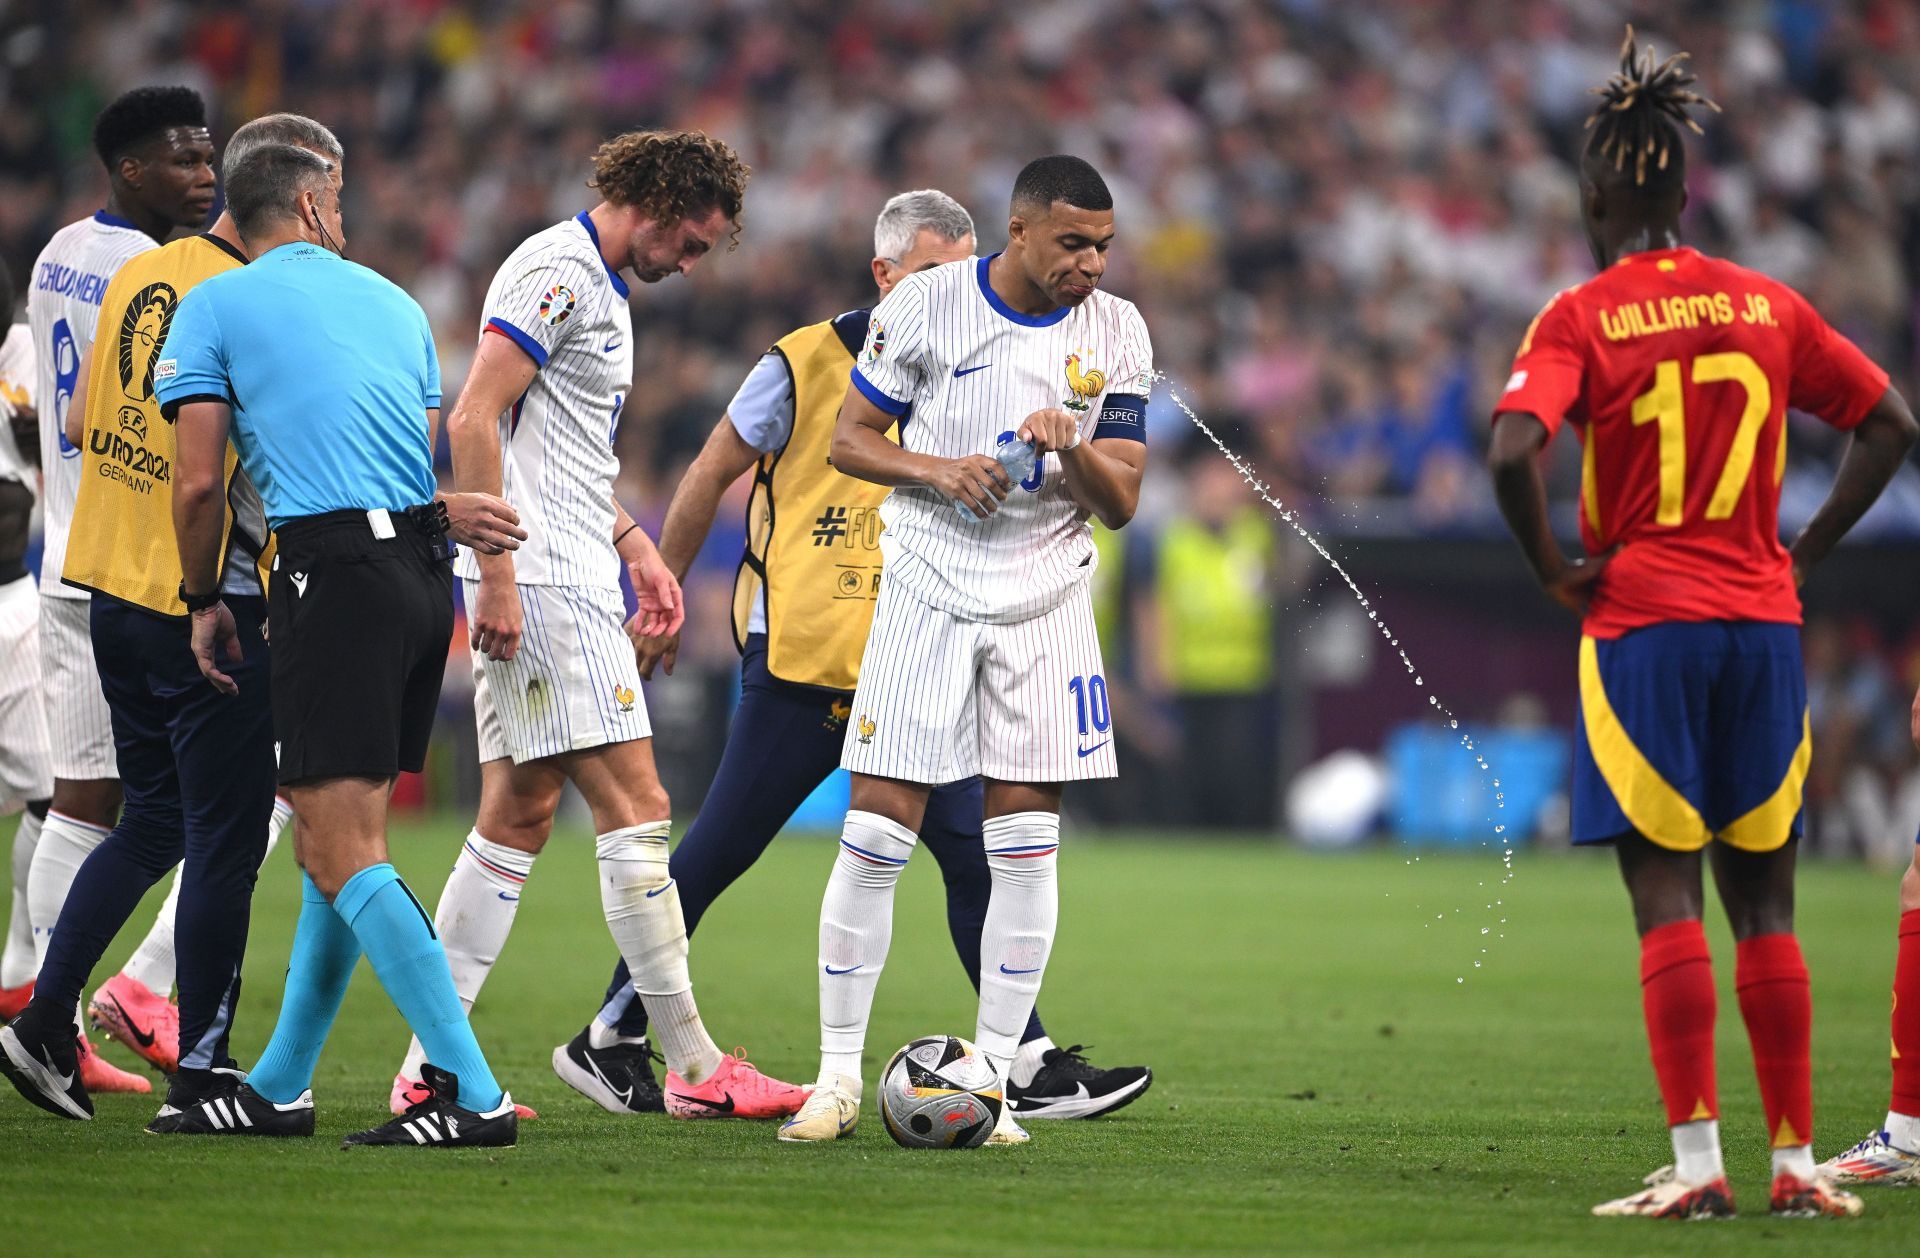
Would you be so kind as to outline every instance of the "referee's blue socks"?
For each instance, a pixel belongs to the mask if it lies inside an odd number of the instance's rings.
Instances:
[[[431,920],[390,863],[368,866],[349,878],[334,899],[333,910],[351,930],[389,996],[425,1050],[428,1062],[459,1077],[458,1105],[483,1114],[499,1107],[504,1096],[480,1049],[452,981],[444,949],[432,927]]]
[[[302,908],[296,929],[281,1010],[269,1043],[248,1075],[248,1083],[261,1097],[279,1104],[290,1104],[311,1086],[312,1075],[362,949],[347,923],[334,911],[316,885],[302,872]]]

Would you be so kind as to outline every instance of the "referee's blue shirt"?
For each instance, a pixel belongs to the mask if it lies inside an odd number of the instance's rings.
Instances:
[[[233,408],[232,436],[242,467],[260,492],[270,526],[341,509],[401,509],[429,502],[435,493],[426,410],[441,404],[441,379],[427,316],[406,292],[377,273],[313,244],[291,243],[277,247],[243,267],[203,280],[180,301],[154,368],[155,395],[169,420],[186,400],[217,399]]]

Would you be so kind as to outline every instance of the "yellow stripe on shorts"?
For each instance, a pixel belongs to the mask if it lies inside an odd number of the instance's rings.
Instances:
[[[1632,742],[1608,700],[1600,674],[1595,639],[1583,636],[1580,650],[1579,669],[1583,720],[1588,745],[1600,773],[1633,828],[1657,845],[1676,851],[1696,851],[1704,847],[1712,837],[1697,809],[1666,781]]]
[[[1769,852],[1782,847],[1790,836],[1792,824],[1802,805],[1804,783],[1809,769],[1812,752],[1810,714],[1803,711],[1803,734],[1781,784],[1768,799],[1727,826],[1717,837],[1732,846],[1752,852]]]

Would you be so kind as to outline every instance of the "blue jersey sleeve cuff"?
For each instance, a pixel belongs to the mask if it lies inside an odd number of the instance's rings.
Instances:
[[[1118,439],[1145,442],[1147,438],[1146,419],[1147,398],[1135,395],[1109,395],[1103,402],[1102,409],[1092,437],[1093,440]]]
[[[496,316],[488,319],[488,328],[510,339],[524,351],[535,363],[537,367],[544,368],[547,364],[549,356],[547,349],[531,336],[506,320]]]
[[[856,388],[870,401],[886,414],[897,417],[906,413],[911,402],[893,399],[866,378],[856,365],[851,371],[851,379]]]

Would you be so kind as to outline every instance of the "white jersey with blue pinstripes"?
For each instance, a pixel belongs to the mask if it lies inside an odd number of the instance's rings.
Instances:
[[[592,220],[585,213],[528,237],[501,265],[490,286],[484,307],[482,335],[498,334],[513,340],[540,368],[528,390],[499,420],[503,457],[503,496],[517,511],[528,536],[513,556],[517,584],[619,587],[620,564],[613,543],[613,481],[619,466],[612,447],[620,410],[633,385],[633,347],[628,285],[603,262]],[[479,578],[474,554],[462,547],[455,570],[464,578]]]
[[[952,263],[906,277],[874,310],[865,345],[853,371],[853,384],[884,411],[907,414],[900,441],[908,451],[943,458],[993,453],[997,441],[1035,411],[1064,407],[1079,414],[1083,439],[1092,437],[1107,397],[1125,394],[1144,400],[1150,388],[1153,352],[1144,322],[1132,303],[1097,289],[1085,302],[1038,317],[1016,313],[992,292],[987,279],[990,257]],[[1009,623],[1042,614],[1057,606],[1089,578],[1097,561],[1087,515],[1070,497],[1058,455],[1052,455],[986,519],[961,518],[953,502],[925,487],[897,487],[882,506],[885,581],[900,584],[929,605],[967,619]]]
[[[27,284],[28,319],[39,360],[35,394],[40,420],[43,519],[45,536],[40,585],[43,595],[85,601],[90,591],[63,583],[61,575],[80,480],[80,450],[65,439],[64,424],[82,363],[94,341],[100,306],[109,282],[124,262],[159,245],[132,223],[102,210],[57,231],[37,259]]]

